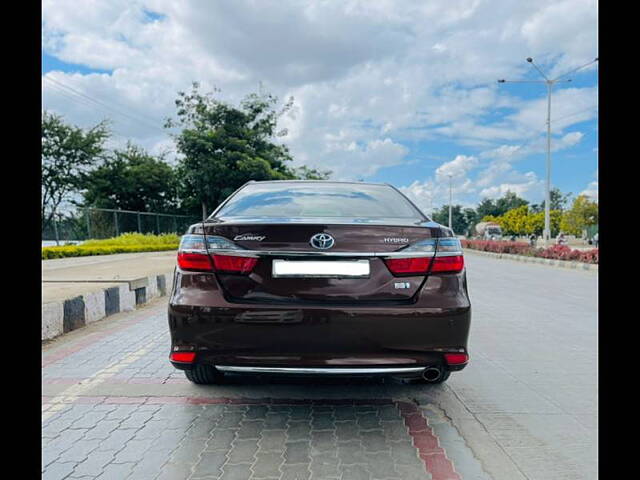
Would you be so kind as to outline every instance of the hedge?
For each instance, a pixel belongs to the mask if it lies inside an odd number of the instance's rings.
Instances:
[[[159,235],[131,233],[127,233],[117,237],[98,240],[90,240],[78,245],[68,245],[42,248],[42,259],[53,259],[58,258],[129,253],[158,251],[177,250],[179,244],[180,236],[173,234],[165,234]]]
[[[462,239],[461,243],[464,248],[479,250],[488,252],[520,255],[538,257],[557,260],[574,261],[593,264],[599,264],[599,249],[581,250],[572,249],[565,245],[555,245],[545,248],[535,248],[524,242],[505,242],[499,241],[467,240]]]

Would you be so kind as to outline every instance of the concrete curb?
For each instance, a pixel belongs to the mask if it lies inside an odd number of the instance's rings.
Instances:
[[[472,249],[464,248],[464,254],[468,253],[491,257],[493,258],[504,259],[529,263],[535,263],[562,268],[567,268],[577,270],[582,270],[598,272],[598,264],[590,264],[579,262],[548,259],[536,257],[488,252]]]
[[[95,291],[69,299],[45,303],[42,306],[42,329],[41,340],[48,340],[63,334],[117,313],[134,310],[136,306],[144,304],[154,298],[167,295],[173,276],[173,272],[141,278],[118,286]]]

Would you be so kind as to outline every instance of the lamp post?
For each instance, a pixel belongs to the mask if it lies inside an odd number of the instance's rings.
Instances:
[[[541,69],[534,63],[532,57],[525,59],[535,68],[544,79],[536,81],[532,80],[515,81],[502,79],[498,80],[498,83],[544,83],[547,87],[547,144],[546,167],[545,209],[545,222],[543,234],[544,245],[548,246],[551,235],[550,230],[550,194],[551,172],[551,100],[552,88],[556,83],[563,82],[571,82],[571,79],[560,80],[573,72],[574,73],[598,61],[598,57],[590,62],[563,74],[553,79],[549,79]]]
[[[452,229],[452,175],[448,175],[449,179],[449,225],[449,229]]]

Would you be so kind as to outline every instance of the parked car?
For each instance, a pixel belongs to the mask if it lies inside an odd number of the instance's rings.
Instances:
[[[391,185],[322,181],[272,181],[247,183],[224,201],[206,221],[192,225],[181,239],[168,313],[171,342],[170,362],[196,384],[218,383],[226,372],[340,375],[393,375],[429,383],[445,382],[452,371],[462,370],[468,363],[467,343],[471,316],[462,246],[451,230],[427,218],[409,199]]]

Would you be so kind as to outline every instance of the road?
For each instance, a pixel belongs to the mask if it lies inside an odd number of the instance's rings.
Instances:
[[[294,379],[279,377],[230,377],[223,386],[192,386],[167,361],[169,339],[166,326],[166,299],[157,300],[136,311],[118,315],[67,334],[43,346],[43,479],[198,479],[202,478],[271,479],[478,479],[514,480],[597,479],[597,273],[494,259],[468,254],[466,259],[473,313],[470,343],[471,364],[462,372],[454,373],[444,386],[407,385],[392,379]]]

